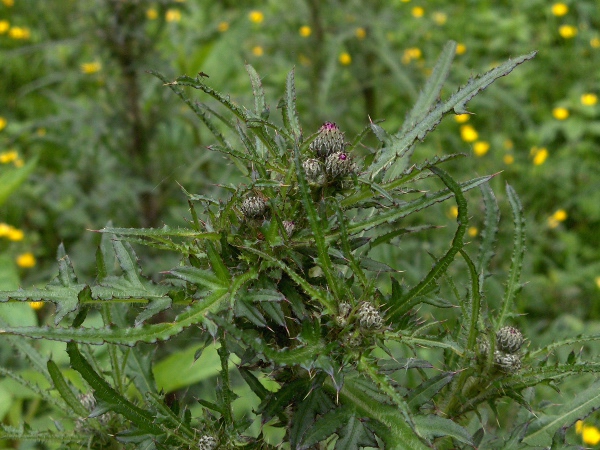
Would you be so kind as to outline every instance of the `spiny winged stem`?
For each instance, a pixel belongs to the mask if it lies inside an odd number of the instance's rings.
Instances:
[[[223,412],[225,423],[228,429],[233,429],[234,425],[233,419],[232,398],[232,391],[230,387],[229,368],[229,358],[230,354],[227,346],[227,342],[225,330],[222,327],[219,331],[219,339],[220,347],[217,351],[220,359],[221,368],[220,375],[222,383],[223,408]]]

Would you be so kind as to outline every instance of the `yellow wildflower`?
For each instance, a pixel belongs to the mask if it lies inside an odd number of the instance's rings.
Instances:
[[[30,268],[35,266],[36,262],[36,260],[33,254],[29,252],[18,255],[16,261],[18,266],[24,268]]]
[[[365,28],[360,27],[355,30],[355,36],[360,40],[364,39],[365,38],[367,33],[366,32]]]
[[[600,276],[599,276],[595,278],[595,281],[594,279],[596,285],[599,290],[600,288]],[[577,424],[582,421],[578,421],[576,424],[576,428],[577,426]],[[579,430],[578,433],[580,432]]]
[[[255,10],[254,10],[249,13],[249,20],[254,23],[258,24],[262,23],[264,19],[264,15],[261,11]]]
[[[474,237],[478,235],[478,228],[474,226],[470,226],[468,230],[468,233],[470,237]]]
[[[447,21],[447,16],[446,14],[442,12],[437,11],[433,13],[433,19],[436,24],[440,26],[445,24]]]
[[[600,441],[600,430],[594,426],[585,426],[584,424],[582,432],[582,440],[584,444],[589,445],[597,445]]]
[[[224,32],[228,30],[229,28],[229,23],[225,21],[221,21],[217,26],[217,30],[220,32]]]
[[[419,59],[422,57],[422,53],[420,49],[416,47],[412,47],[405,50],[403,54],[402,61],[405,65],[406,64],[410,63],[413,59]]]
[[[3,4],[7,7],[11,7],[14,6],[14,0],[2,0]]]
[[[539,148],[534,152],[533,163],[535,165],[541,165],[544,163],[548,156],[548,150],[545,148]]]
[[[20,27],[11,27],[9,31],[8,32],[10,38],[20,40],[25,40],[30,38],[30,31],[28,28]]]
[[[596,37],[590,40],[590,46],[593,48],[600,48],[600,38]]]
[[[575,430],[577,434],[581,434],[581,433],[583,429],[583,422],[582,420],[578,420],[575,424]],[[600,277],[599,277],[595,280],[598,282],[600,281]],[[600,288],[600,285],[599,286]]]
[[[179,9],[175,9],[171,8],[173,9],[168,9],[165,14],[165,20],[168,22],[179,22],[181,19],[181,12]]]
[[[24,232],[21,230],[11,227],[6,236],[9,240],[14,241],[19,241],[23,240],[24,236]]]
[[[567,5],[563,3],[556,3],[552,5],[552,9],[551,10],[553,15],[559,17],[563,16],[567,14],[569,9]]]
[[[0,23],[0,34],[5,34],[10,28],[10,23],[6,20],[1,20]]]
[[[561,107],[557,107],[552,110],[552,114],[555,119],[560,120],[564,120],[568,118],[569,116],[569,111],[567,108]]]
[[[598,98],[596,94],[590,93],[586,93],[581,95],[581,104],[587,106],[592,106],[597,104]]]
[[[149,8],[148,10],[147,8],[146,15],[147,19],[152,20],[154,20],[158,18],[158,11],[154,8]]]
[[[504,154],[503,160],[505,164],[509,165],[514,163],[514,156],[510,154],[506,154],[505,156]]]
[[[0,116],[0,131],[1,131],[5,128],[7,124],[7,120],[3,117]]]
[[[44,306],[44,302],[40,301],[32,301],[34,302],[29,302],[29,306],[34,310],[39,310]]]
[[[477,132],[472,126],[468,125],[462,125],[460,129],[461,139],[466,142],[473,142],[477,140],[478,138],[478,134]]]
[[[475,141],[473,148],[475,155],[480,157],[484,155],[489,151],[490,145],[487,141],[477,141],[476,143]]]
[[[101,70],[102,66],[101,67],[101,63],[96,61],[96,62],[83,63],[80,65],[80,69],[82,73],[87,74],[92,74],[97,72]]]
[[[467,122],[470,118],[470,114],[464,113],[466,114],[459,114],[454,116],[454,118],[456,122],[461,124]]]
[[[558,30],[561,37],[565,38],[563,39],[568,39],[572,38],[576,36],[578,31],[576,27],[571,25],[561,25]]]
[[[0,164],[6,164],[12,162],[13,162],[18,159],[18,152],[15,150],[11,150],[4,152],[0,153]]]
[[[9,225],[5,223],[1,223],[0,221],[0,237],[6,237],[10,231],[12,227]]]
[[[412,8],[411,12],[412,16],[416,18],[420,18],[423,17],[425,12],[423,8],[419,6],[416,6]]]
[[[552,216],[556,221],[561,222],[565,221],[566,220],[568,216],[566,211],[562,209],[558,209],[560,210],[555,211],[553,215]]]
[[[451,218],[457,218],[458,216],[458,207],[456,206],[452,206],[448,212],[448,216]]]
[[[342,65],[350,65],[352,61],[352,59],[349,53],[345,52],[343,52],[339,55],[338,60]]]
[[[264,49],[260,46],[254,46],[252,50],[253,55],[259,57],[263,56],[264,52]]]
[[[456,47],[456,53],[457,55],[461,55],[465,53],[467,49],[465,44],[459,43],[458,43]]]
[[[303,37],[308,37],[312,34],[312,30],[310,26],[305,25],[299,28],[299,34]]]

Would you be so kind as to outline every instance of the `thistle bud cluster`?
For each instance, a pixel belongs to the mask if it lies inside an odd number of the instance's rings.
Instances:
[[[521,332],[516,328],[509,326],[505,326],[498,330],[496,334],[495,346],[493,355],[493,359],[495,367],[502,372],[507,373],[515,373],[519,371],[521,367],[521,357],[518,352],[524,342],[524,338]],[[486,360],[490,352],[491,346],[487,336],[481,335],[477,337],[476,350],[477,358],[481,361]]]
[[[329,122],[325,122],[320,128],[317,136],[310,146],[310,150],[318,157],[304,161],[303,166],[308,183],[314,186],[323,186],[326,182],[357,172],[357,167],[349,154],[345,152],[346,145],[343,133],[335,123]]]

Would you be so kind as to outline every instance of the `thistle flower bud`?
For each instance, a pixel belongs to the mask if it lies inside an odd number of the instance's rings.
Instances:
[[[332,154],[327,157],[325,164],[326,171],[329,176],[333,179],[350,174],[356,172],[356,167],[354,163],[349,156],[349,155],[343,152],[338,152]]]
[[[317,159],[309,159],[303,162],[303,170],[304,170],[307,182],[312,186],[323,186],[326,181],[326,177],[324,169],[322,163]]]
[[[360,305],[357,313],[360,327],[367,329],[372,328],[379,328],[383,325],[383,320],[379,312],[372,304],[367,302],[364,302]]]
[[[341,327],[345,327],[348,323],[348,317],[352,309],[352,307],[349,303],[345,302],[343,302],[338,305],[338,314],[335,318],[335,322]]]
[[[316,153],[318,157],[324,159],[331,154],[343,151],[345,146],[344,137],[344,133],[340,131],[340,130],[336,124],[331,122],[326,122],[320,127],[317,138],[310,144],[310,149]]]
[[[283,221],[283,226],[286,232],[288,237],[292,235],[294,231],[295,227],[295,223],[292,221]]]
[[[511,354],[505,353],[501,351],[496,350],[494,353],[494,363],[498,369],[503,372],[511,374],[519,371],[521,367],[521,360],[519,354]]]
[[[217,446],[217,442],[215,438],[211,436],[207,435],[203,435],[198,442],[198,450],[214,450]]]
[[[262,217],[265,215],[268,209],[268,203],[263,198],[256,196],[249,196],[244,199],[240,208],[245,217],[254,219]]]
[[[487,356],[490,350],[490,344],[488,339],[487,336],[486,336],[482,334],[477,337],[476,344],[476,353],[478,358],[483,359],[487,358]]]
[[[505,326],[498,331],[496,335],[496,348],[501,351],[508,353],[513,354],[519,351],[524,341],[522,333],[517,329],[513,327],[509,326]]]

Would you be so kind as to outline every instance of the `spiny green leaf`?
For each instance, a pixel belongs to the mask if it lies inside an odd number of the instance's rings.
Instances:
[[[63,399],[78,416],[84,418],[88,416],[90,412],[87,410],[75,395],[67,383],[58,367],[54,361],[48,359],[47,365],[47,369],[52,379],[54,386],[57,390]]]
[[[421,140],[440,123],[444,115],[452,111],[458,114],[467,113],[466,103],[497,79],[508,74],[519,65],[535,56],[536,52],[532,52],[528,54],[508,61],[480,76],[472,79],[463,87],[446,101],[438,104],[435,108],[431,109],[426,116],[411,129],[403,133],[398,133],[392,146],[382,149],[378,154],[376,161],[369,169],[371,179],[375,178],[380,172],[405,155],[417,140]],[[396,175],[391,171],[390,176]],[[390,179],[386,173],[386,180]]]
[[[506,187],[507,194],[514,218],[514,235],[513,250],[511,258],[511,264],[509,272],[509,277],[507,281],[504,295],[502,299],[502,305],[500,313],[495,323],[497,329],[501,328],[504,324],[512,307],[517,293],[521,289],[520,278],[525,250],[525,221],[523,214],[522,206],[516,193],[512,187],[507,184]]]
[[[481,243],[478,254],[476,265],[477,273],[481,273],[486,270],[494,254],[498,231],[498,224],[500,219],[499,208],[494,194],[488,182],[479,186],[482,193],[485,209],[484,225],[481,234]]]
[[[474,447],[473,438],[467,430],[452,420],[437,416],[433,414],[430,414],[425,416],[421,415],[414,417],[416,428],[421,435],[430,440],[440,437],[449,436],[458,441]]]
[[[72,367],[79,372],[86,381],[94,390],[94,396],[110,406],[112,410],[122,415],[131,421],[134,425],[142,430],[158,435],[162,434],[162,429],[155,424],[155,417],[149,412],[134,405],[113,389],[102,377],[97,374],[89,363],[78,350],[77,345],[73,342],[67,343],[67,352],[70,358]]]
[[[454,258],[464,245],[463,240],[468,224],[466,199],[462,193],[462,187],[455,181],[444,171],[437,167],[431,167],[430,170],[437,175],[454,194],[458,207],[457,228],[450,248],[443,257],[439,259],[425,277],[416,285],[406,293],[397,305],[391,305],[386,315],[389,320],[394,321],[398,319],[419,301],[419,296],[423,295],[430,286],[439,278],[443,275]]]
[[[451,382],[456,374],[452,372],[448,372],[437,375],[426,380],[414,389],[410,391],[407,403],[412,412],[417,412],[425,403],[432,401],[434,396],[449,383]]]

